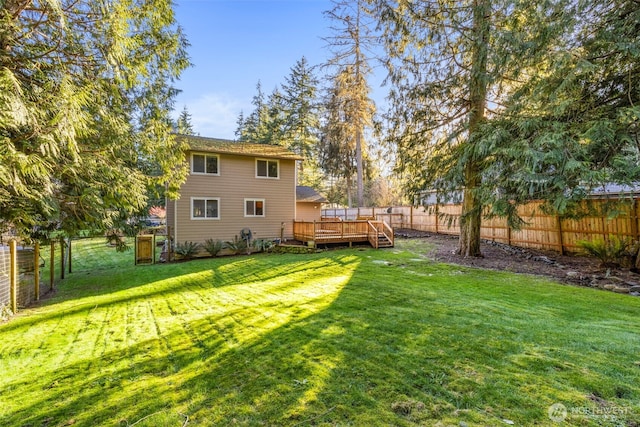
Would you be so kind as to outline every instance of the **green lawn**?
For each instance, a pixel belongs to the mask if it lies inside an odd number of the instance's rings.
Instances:
[[[133,252],[122,255],[96,240],[74,243],[74,272],[58,285],[57,295],[0,326],[0,426],[229,426],[486,426],[515,425],[636,426],[640,415],[640,298],[556,284],[543,279],[437,264],[425,257],[429,244],[417,241],[398,241],[395,250],[349,249],[302,255],[259,255],[206,259],[167,265],[133,266]],[[563,404],[568,416],[558,424],[549,417],[548,408],[555,403]],[[554,419],[562,418],[562,410],[553,414]]]

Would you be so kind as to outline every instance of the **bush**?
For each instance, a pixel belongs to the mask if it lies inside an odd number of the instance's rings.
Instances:
[[[224,246],[223,242],[221,240],[207,239],[203,245],[202,244],[203,247],[210,255],[215,257],[223,248]]]
[[[237,234],[232,241],[226,241],[224,245],[224,247],[228,249],[236,255],[244,252],[248,254],[248,248],[247,241],[238,238]]]
[[[271,240],[261,239],[257,239],[252,242],[252,246],[256,249],[256,251],[264,252],[268,252],[272,250],[275,245],[275,243]]]
[[[175,253],[179,255],[184,259],[192,259],[198,251],[200,247],[200,244],[193,242],[187,241],[183,243],[176,243]]]
[[[602,267],[620,267],[623,261],[629,257],[629,250],[631,246],[631,242],[627,239],[621,239],[615,236],[610,236],[606,240],[601,238],[595,239],[592,241],[577,241],[578,245],[587,253],[599,259]]]

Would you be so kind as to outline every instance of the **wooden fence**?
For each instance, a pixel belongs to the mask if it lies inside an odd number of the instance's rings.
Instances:
[[[638,198],[619,201],[615,203],[616,215],[606,216],[599,214],[592,214],[579,219],[569,219],[543,213],[540,208],[542,202],[532,202],[519,208],[519,214],[527,222],[520,230],[511,229],[504,218],[482,219],[481,238],[516,246],[561,252],[579,252],[578,242],[583,240],[608,239],[611,235],[623,239],[640,240],[639,225],[640,210]],[[455,235],[459,235],[459,221],[461,214],[461,205],[447,204],[428,208],[407,206],[378,208],[351,208],[323,209],[322,217],[338,217],[344,219],[356,219],[360,217],[373,217],[384,220],[394,228],[402,228]],[[600,212],[605,204],[612,204],[611,200],[596,199],[587,201],[592,212]]]
[[[71,272],[71,252],[69,243],[60,239],[60,256],[56,258],[56,242],[53,241],[42,250],[39,243],[32,246],[23,246],[16,240],[9,240],[8,244],[0,244],[0,320],[6,316],[17,313],[18,309],[39,300],[41,296],[53,289],[56,270],[60,275],[60,279],[64,278],[64,273],[66,266]],[[56,269],[57,260],[60,262],[60,267]]]

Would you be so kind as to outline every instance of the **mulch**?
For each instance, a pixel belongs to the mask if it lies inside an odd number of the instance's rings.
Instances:
[[[481,241],[481,249],[482,257],[464,257],[457,254],[459,237],[455,236],[410,230],[401,229],[395,231],[396,239],[411,238],[424,239],[433,245],[434,249],[426,255],[436,261],[473,267],[524,274],[530,274],[548,277],[560,282],[573,285],[592,287],[640,296],[637,288],[640,284],[640,275],[633,272],[626,268],[606,268],[601,266],[598,259],[584,255],[561,255],[556,252],[522,248],[485,240]]]

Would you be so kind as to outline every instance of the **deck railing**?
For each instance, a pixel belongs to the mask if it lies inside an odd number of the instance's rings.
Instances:
[[[294,221],[293,228],[295,239],[307,242],[312,241],[316,243],[366,242],[368,241],[373,247],[378,248],[380,235],[383,234],[393,243],[393,230],[383,221],[360,220],[350,221],[337,221],[332,219],[312,222],[298,221]]]

